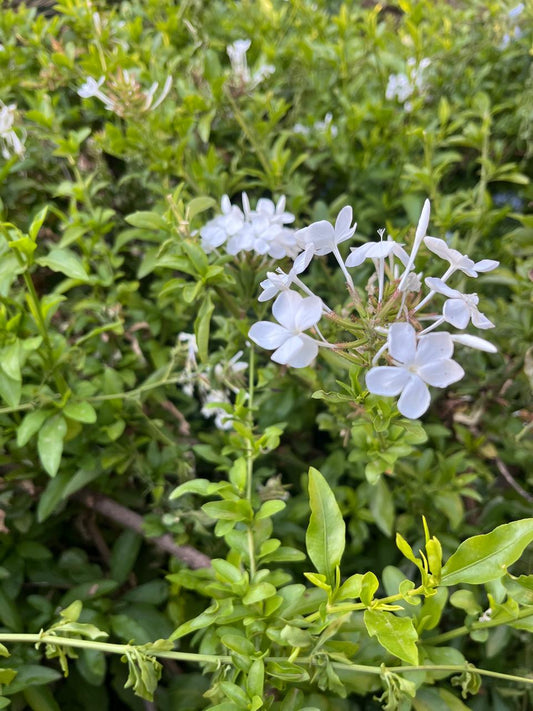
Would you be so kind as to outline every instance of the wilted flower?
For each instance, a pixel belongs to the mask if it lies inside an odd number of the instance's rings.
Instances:
[[[261,65],[252,75],[248,67],[246,54],[251,45],[251,40],[247,39],[240,39],[227,46],[226,50],[230,60],[234,82],[246,88],[252,88],[256,86],[275,71],[275,67],[269,64]]]
[[[428,409],[430,402],[429,385],[443,388],[461,379],[464,375],[464,369],[450,358],[453,354],[453,342],[449,334],[445,332],[431,334],[417,338],[416,330],[409,323],[395,323],[390,326],[387,341],[387,349],[393,361],[393,366],[380,366],[372,368],[366,375],[366,386],[371,393],[387,396],[399,396],[398,409],[404,416],[413,419],[420,417]]]

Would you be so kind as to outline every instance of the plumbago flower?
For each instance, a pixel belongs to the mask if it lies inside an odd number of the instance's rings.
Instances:
[[[298,293],[290,291],[283,291],[275,301],[272,310],[278,324],[262,321],[252,325],[248,335],[257,345],[270,350],[275,349],[271,357],[275,362],[298,368],[306,367],[315,359],[318,353],[318,343],[310,336],[303,332],[315,326],[321,318],[323,310],[321,299],[315,296],[303,297]]]
[[[273,351],[272,361],[298,368],[310,365],[322,347],[332,348],[351,362],[363,365],[372,364],[365,377],[368,392],[384,396],[399,397],[398,410],[407,418],[419,418],[430,405],[430,387],[444,388],[464,377],[464,369],[452,358],[455,344],[493,353],[497,349],[483,338],[469,334],[434,330],[445,324],[462,330],[470,324],[483,330],[494,326],[478,308],[478,294],[465,294],[445,283],[458,271],[475,278],[481,273],[494,269],[499,264],[493,260],[474,261],[447,245],[443,240],[427,236],[430,214],[430,202],[425,200],[409,253],[390,236],[384,241],[384,230],[379,231],[380,241],[367,243],[352,249],[345,262],[338,247],[353,236],[357,225],[352,225],[353,212],[349,205],[341,210],[334,225],[322,220],[296,232],[295,239],[304,251],[295,258],[292,268],[287,272],[279,268],[261,282],[260,302],[275,298],[273,314],[278,323],[262,321],[251,326],[249,338],[260,346]],[[337,315],[305,285],[300,276],[313,258],[333,254],[345,277],[350,303]],[[368,258],[374,263],[379,286],[377,296],[372,288],[367,289],[369,302],[367,307],[346,268],[357,268]],[[424,281],[421,274],[415,272],[415,262],[419,249],[424,246],[449,264],[440,278],[430,276]],[[442,313],[417,313],[438,294],[445,297]],[[324,337],[318,325],[322,315],[327,324],[324,328],[341,330],[333,343]],[[424,320],[432,321],[427,328],[420,325]],[[318,339],[305,332],[313,328]],[[379,358],[386,358],[386,365],[378,365]],[[430,291],[425,295],[421,292],[425,285]],[[346,340],[346,331],[353,337]]]
[[[427,385],[444,388],[464,377],[464,369],[451,358],[454,348],[450,334],[445,332],[431,334],[417,338],[416,330],[408,323],[395,323],[390,326],[387,341],[387,346],[393,365],[373,367],[366,375],[366,384],[369,391],[377,395],[394,396],[401,394],[398,403],[398,409],[404,416],[413,419],[420,417],[430,405],[430,394]]]
[[[223,196],[221,204],[222,214],[215,217],[200,229],[201,243],[205,252],[209,253],[225,244],[227,253],[234,255],[246,252],[269,256],[273,259],[281,259],[287,256],[296,257],[300,249],[295,239],[295,231],[286,226],[294,221],[294,216],[285,210],[285,196],[281,197],[276,204],[268,198],[259,198],[255,210],[251,209],[247,193],[242,193],[242,209],[231,203],[227,195]]]
[[[16,113],[17,109],[15,104],[6,105],[0,100],[0,150],[5,160],[9,159],[12,154],[22,157],[25,151],[23,142],[15,132],[13,128],[15,121]]]

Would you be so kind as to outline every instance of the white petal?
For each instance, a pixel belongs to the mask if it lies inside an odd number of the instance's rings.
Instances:
[[[443,313],[445,320],[456,328],[463,329],[467,326],[470,320],[471,312],[464,300],[455,298],[446,301],[443,309]]]
[[[426,412],[430,404],[430,396],[428,388],[422,380],[417,376],[412,374],[402,393],[397,405],[401,414],[410,419],[416,419]]]
[[[335,244],[336,244],[334,227],[328,222],[324,220],[321,220],[309,226],[306,238],[307,240],[315,245],[315,253],[318,255],[323,256],[332,251]]]
[[[450,298],[457,298],[461,296],[461,292],[448,286],[442,279],[433,277],[427,277],[425,280],[426,285],[433,291],[444,295]]]
[[[410,376],[407,370],[401,367],[387,366],[378,366],[370,369],[365,376],[366,387],[371,393],[388,396],[395,396],[399,394],[408,382]]]
[[[427,198],[424,203],[416,230],[413,248],[413,252],[417,251],[421,241],[426,235],[429,222],[430,214],[430,202]]]
[[[283,291],[278,297],[274,303],[272,308],[273,314],[277,321],[283,325],[287,329],[291,332],[295,330],[295,315],[298,307],[303,299],[301,295],[293,291]]]
[[[307,246],[304,251],[297,256],[294,261],[293,268],[290,270],[295,274],[299,274],[303,272],[307,267],[311,261],[314,254],[314,250],[312,246]]]
[[[455,334],[451,336],[453,341],[458,344],[463,345],[483,351],[491,353],[497,353],[497,348],[492,343],[480,337],[468,334]]]
[[[398,362],[406,364],[413,363],[415,359],[416,351],[416,333],[413,327],[407,323],[395,323],[390,326],[388,338],[388,349],[391,356]]]
[[[346,206],[341,209],[336,219],[335,226],[335,232],[337,236],[343,235],[350,231],[353,215],[353,211],[351,206]]]
[[[347,267],[354,267],[358,266],[363,263],[367,256],[367,253],[373,243],[368,243],[356,248],[351,248],[351,252],[348,256],[345,263]]]
[[[306,330],[316,325],[322,316],[322,300],[316,296],[308,296],[310,297],[303,298],[296,310],[294,321],[295,329],[301,332]]]
[[[493,270],[499,266],[499,261],[487,259],[475,263],[474,267],[477,272],[487,272]]]
[[[450,358],[453,353],[453,342],[449,333],[445,332],[433,333],[420,337],[415,361],[419,367],[429,363],[445,358]]]
[[[272,354],[272,360],[281,364],[285,364],[297,368],[306,367],[315,359],[318,353],[318,344],[308,337],[304,336],[292,336],[279,348]]]
[[[424,242],[428,249],[442,258],[450,261],[450,254],[452,251],[447,245],[445,241],[439,238],[429,236],[424,237]]]
[[[271,350],[277,348],[283,344],[290,336],[286,329],[277,324],[265,321],[261,321],[252,325],[248,333],[249,338],[258,345],[266,349]]]
[[[493,328],[494,324],[481,312],[476,309],[472,310],[471,317],[473,325],[477,328],[484,329]]]
[[[423,380],[430,385],[437,387],[444,388],[452,383],[461,379],[465,373],[462,367],[452,359],[441,359],[420,367],[418,373]]]

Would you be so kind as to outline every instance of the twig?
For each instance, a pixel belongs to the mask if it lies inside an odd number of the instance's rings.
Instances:
[[[500,473],[513,489],[521,496],[529,502],[533,504],[533,496],[523,489],[521,485],[516,481],[502,460],[498,458],[495,459],[496,465]]]
[[[140,515],[103,495],[83,490],[73,495],[73,498],[88,508],[97,512],[115,522],[138,533],[146,538],[143,528],[143,520]],[[207,568],[212,565],[209,557],[192,547],[187,545],[181,546],[177,545],[168,533],[161,536],[147,539],[158,548],[180,560],[192,569]]]

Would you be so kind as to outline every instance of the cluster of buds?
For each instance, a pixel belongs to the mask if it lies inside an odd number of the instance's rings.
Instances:
[[[266,198],[259,199],[255,209],[251,209],[247,193],[242,193],[242,209],[231,203],[227,195],[222,198],[221,205],[222,213],[211,220],[200,230],[202,248],[207,254],[224,245],[227,254],[236,255],[242,252],[252,252],[259,255],[267,255],[273,259],[281,259],[287,256],[293,258],[300,252],[294,237],[295,231],[286,226],[294,221],[294,215],[285,211],[285,196],[281,197],[276,204]]]
[[[455,345],[459,344],[490,352],[497,351],[491,343],[477,336],[435,329],[448,325],[460,330],[471,324],[483,330],[494,326],[479,309],[477,293],[464,293],[448,285],[448,281],[457,272],[474,278],[497,267],[499,262],[487,259],[476,262],[447,245],[444,240],[427,235],[431,205],[426,199],[416,230],[410,254],[389,235],[384,240],[385,230],[379,230],[379,240],[352,249],[345,261],[339,250],[340,244],[353,237],[357,226],[352,224],[352,207],[343,207],[333,225],[326,221],[319,221],[295,233],[294,237],[300,251],[288,273],[280,269],[266,274],[259,301],[275,298],[272,311],[277,323],[261,321],[252,325],[248,337],[258,345],[273,352],[272,361],[300,369],[311,364],[321,348],[333,349],[351,362],[368,367],[366,385],[369,392],[384,396],[399,396],[398,409],[406,417],[416,419],[428,409],[430,402],[429,386],[444,388],[462,378],[465,370],[452,358]],[[356,316],[351,312],[336,313],[306,286],[300,277],[315,256],[333,255],[342,271]],[[423,281],[428,290],[422,294],[422,277],[414,271],[416,256],[422,244],[431,252],[449,264],[440,278],[428,277]],[[376,270],[368,286],[369,301],[365,304],[356,290],[349,269],[362,265],[369,258]],[[332,342],[325,338],[319,326],[320,320],[353,336],[350,342]],[[423,311],[432,300],[444,298],[441,313]],[[379,359],[385,359],[387,365],[378,365]]]
[[[111,77],[106,83],[106,79],[103,75],[98,81],[89,76],[77,92],[81,98],[95,98],[102,102],[105,108],[120,117],[124,117],[129,114],[144,113],[159,107],[168,94],[172,86],[173,76],[168,76],[162,89],[156,100],[155,95],[159,86],[159,82],[153,82],[148,90],[144,90],[132,72],[120,69],[115,77]],[[101,90],[105,82],[106,84],[106,91]]]

